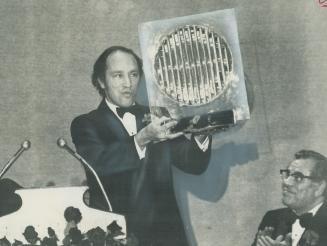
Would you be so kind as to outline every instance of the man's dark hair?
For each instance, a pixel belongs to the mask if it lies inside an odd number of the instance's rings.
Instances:
[[[323,155],[317,152],[310,150],[301,150],[294,154],[296,160],[297,159],[310,159],[314,161],[315,161],[315,167],[312,172],[311,176],[317,177],[318,179],[325,180],[325,181],[327,185],[327,158]],[[325,198],[327,194],[327,187],[325,190]]]
[[[140,75],[141,77],[143,73],[142,65],[142,61],[139,56],[134,53],[134,51],[128,48],[121,46],[112,46],[108,48],[98,57],[93,67],[93,71],[91,79],[94,86],[98,91],[101,96],[104,97],[105,95],[105,91],[101,88],[99,80],[103,81],[104,82],[106,78],[105,79],[106,74],[107,66],[106,62],[109,55],[117,51],[121,51],[132,55],[135,59],[137,63]]]

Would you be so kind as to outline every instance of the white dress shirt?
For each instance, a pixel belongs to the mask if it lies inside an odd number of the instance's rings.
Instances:
[[[292,246],[297,246],[305,230],[300,224],[299,219],[296,219],[294,223],[292,225]],[[313,217],[316,214],[319,209],[323,204],[323,202],[314,207],[314,208],[309,211],[308,212],[308,213],[312,213]]]
[[[116,105],[111,103],[106,99],[106,102],[111,111],[113,112],[122,123],[125,128],[130,136],[132,136],[136,135],[137,131],[136,116],[128,112],[125,113],[122,118],[117,114],[117,110],[115,110],[119,107],[117,106]],[[134,141],[137,152],[140,159],[143,159],[145,156],[146,151],[146,147],[142,149],[141,148],[136,141],[134,136]]]
[[[117,110],[118,106],[110,102],[107,99],[105,100],[107,105],[110,109],[117,117],[120,120],[130,136],[132,136],[136,135],[137,131],[136,116],[128,112],[125,113],[122,118],[117,114]],[[204,152],[208,149],[209,145],[209,139],[207,136],[206,138],[202,143],[200,142],[197,136],[195,136],[195,140],[200,149]],[[142,149],[141,148],[136,141],[134,136],[134,141],[137,152],[140,159],[144,159],[146,151],[146,147]]]

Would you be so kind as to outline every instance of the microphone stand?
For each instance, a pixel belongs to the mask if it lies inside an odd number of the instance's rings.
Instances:
[[[112,207],[109,200],[107,195],[101,182],[97,174],[90,164],[88,164],[86,160],[83,158],[75,151],[68,146],[66,142],[63,138],[58,138],[57,143],[57,144],[59,147],[64,149],[73,156],[85,167],[93,174],[103,194],[108,206],[109,212],[112,212]]]
[[[3,168],[0,173],[0,180],[2,177],[9,169],[20,156],[23,152],[29,149],[31,145],[31,142],[27,140],[25,140],[21,145],[20,149],[19,149],[14,155],[7,163]]]

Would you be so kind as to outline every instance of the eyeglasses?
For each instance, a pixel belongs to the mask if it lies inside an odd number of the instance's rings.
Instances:
[[[288,169],[281,169],[280,172],[281,178],[284,180],[288,179],[291,176],[297,183],[301,183],[305,178],[313,180],[318,179],[320,178],[313,176],[307,176],[300,172],[296,172],[290,173],[292,172]]]

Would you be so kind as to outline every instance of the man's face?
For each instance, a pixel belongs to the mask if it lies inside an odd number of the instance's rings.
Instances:
[[[101,87],[105,90],[106,99],[110,102],[120,107],[128,107],[132,105],[135,101],[138,85],[140,78],[140,74],[137,63],[136,59],[131,54],[118,50],[108,56],[107,61],[107,70],[105,76],[105,81],[100,81]]]
[[[305,178],[300,182],[296,182],[296,180],[291,176],[286,179],[282,179],[282,200],[283,204],[296,211],[297,212],[306,212],[312,209],[312,208],[321,195],[318,191],[319,183],[315,182],[311,179]],[[300,172],[306,176],[311,176],[312,172],[315,168],[315,164],[314,160],[310,159],[300,159],[292,161],[288,168],[291,174],[295,172]]]

